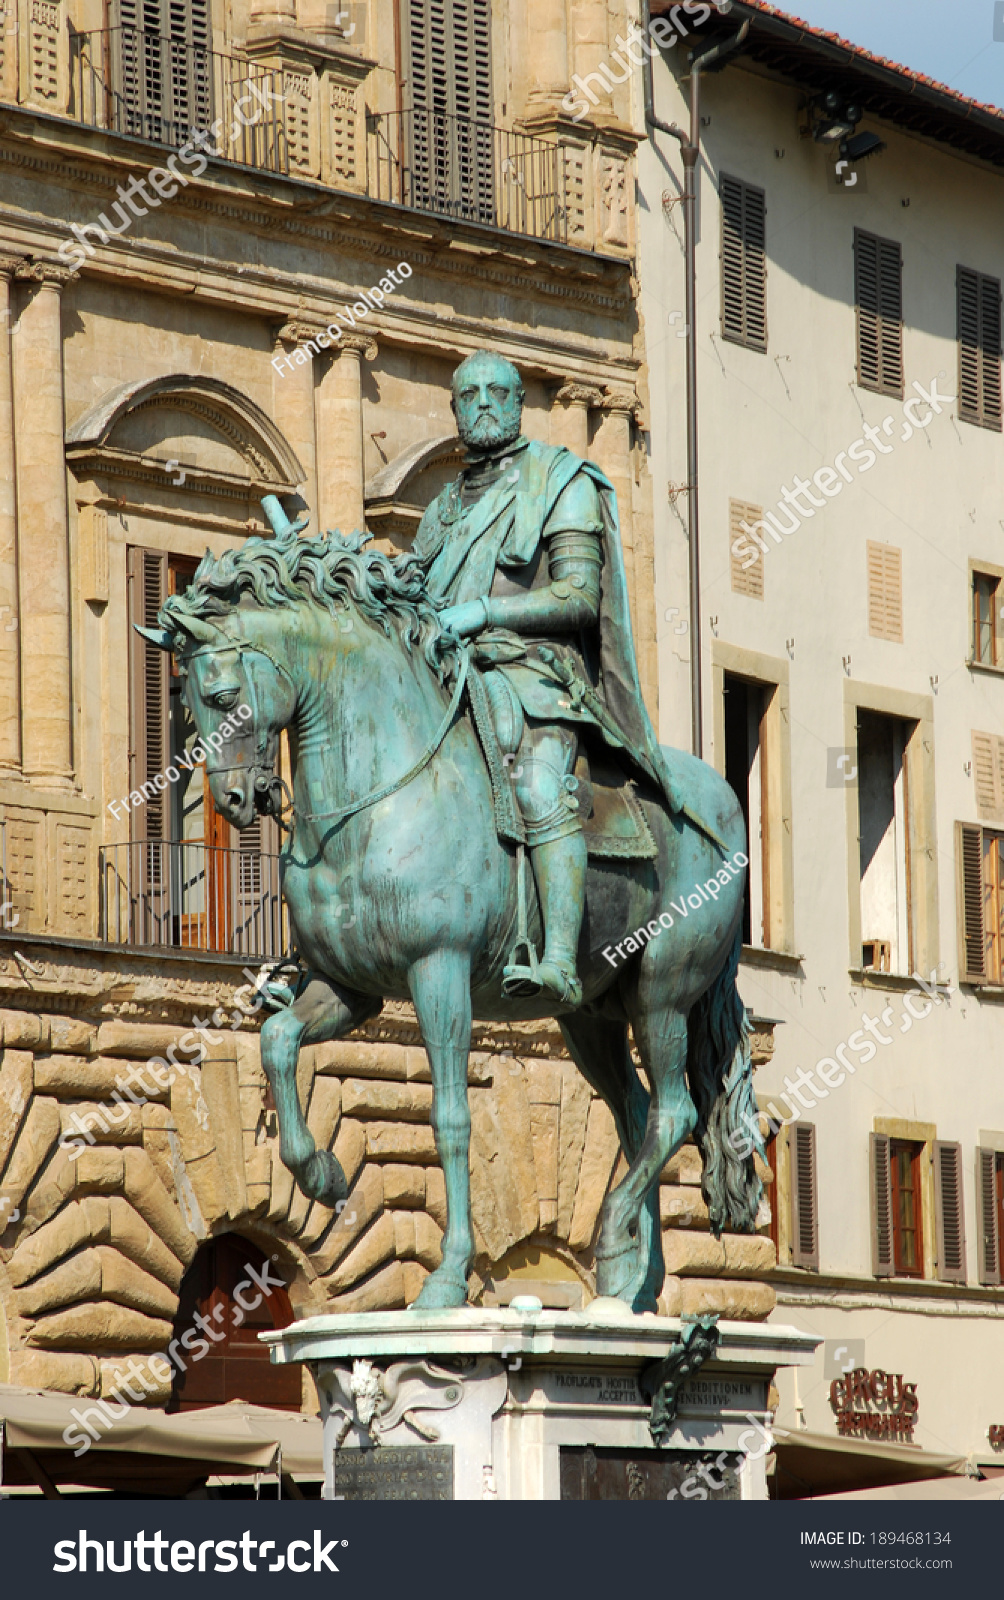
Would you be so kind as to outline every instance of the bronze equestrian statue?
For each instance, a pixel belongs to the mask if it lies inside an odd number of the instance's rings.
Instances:
[[[304,1193],[332,1209],[346,1194],[345,1176],[331,1151],[316,1149],[296,1093],[299,1048],[342,1036],[378,1013],[386,997],[413,1001],[434,1080],[432,1122],[448,1195],[442,1263],[423,1283],[419,1306],[462,1306],[475,1251],[469,1201],[467,1071],[473,1020],[556,1017],[571,1057],[611,1109],[630,1170],[603,1204],[596,1252],[598,1292],[652,1311],[664,1280],[657,1179],[670,1157],[693,1132],[701,1149],[712,1230],[753,1231],[761,1192],[746,1122],[756,1120],[746,1018],[736,987],[743,899],[744,823],[733,791],[706,763],[657,744],[638,686],[613,487],[592,463],[520,436],[522,387],[515,367],[481,351],[454,374],[453,405],[469,462],[423,517],[412,552],[395,558],[362,549],[367,536],[306,538],[273,496],[263,502],[275,536],[203,561],[187,591],[169,598],[147,640],[176,654],[187,703],[203,741],[244,701],[253,716],[206,765],[216,806],[239,829],[262,810],[284,815],[283,888],[301,979],[261,1029],[261,1058],[277,1104],[281,1156]],[[287,805],[275,772],[279,732],[289,728],[292,792]],[[629,1028],[649,1082],[645,1088],[631,1060]]]

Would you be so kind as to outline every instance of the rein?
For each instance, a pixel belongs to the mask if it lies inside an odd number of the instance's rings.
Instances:
[[[289,798],[288,807],[294,822],[321,820],[340,822],[405,787],[424,770],[441,746],[457,714],[466,682],[469,663],[469,651],[462,649],[456,683],[449,706],[433,738],[417,761],[401,777],[364,797],[331,811],[316,813],[297,812],[285,780],[275,778],[272,771],[274,759],[267,759],[267,737],[258,736],[257,759],[249,770],[264,775],[254,781],[256,790],[261,786],[266,791],[274,781],[280,784]],[[207,654],[256,652],[263,655],[296,690],[297,686],[291,674],[263,646],[247,641],[228,641],[220,646],[208,646],[193,653],[188,659]],[[248,674],[247,681],[253,716],[256,721],[258,708],[253,679]],[[211,767],[207,758],[206,773],[235,770],[234,766],[225,766],[221,763]],[[280,810],[275,810],[276,819],[285,831],[291,831],[290,826],[284,822]]]

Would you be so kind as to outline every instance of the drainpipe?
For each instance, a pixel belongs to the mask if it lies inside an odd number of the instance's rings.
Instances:
[[[693,754],[703,757],[702,648],[699,539],[697,357],[696,197],[697,169],[700,158],[700,92],[701,70],[723,61],[742,46],[751,28],[747,19],[734,37],[690,57],[690,137],[676,124],[664,122],[655,116],[652,64],[648,49],[644,50],[643,78],[646,125],[652,129],[672,135],[680,143],[684,169],[685,265],[686,288],[686,370],[688,531],[689,553],[689,604],[691,635],[691,698]],[[643,5],[643,26],[648,33],[650,8],[647,2]]]

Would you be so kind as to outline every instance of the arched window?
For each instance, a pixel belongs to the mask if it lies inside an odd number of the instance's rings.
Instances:
[[[275,1408],[299,1411],[301,1403],[301,1370],[299,1365],[272,1366],[268,1349],[257,1340],[258,1332],[286,1326],[293,1321],[293,1311],[283,1277],[273,1260],[252,1243],[232,1233],[209,1240],[199,1250],[183,1281],[170,1351],[175,1375],[168,1411],[188,1410],[240,1400]]]

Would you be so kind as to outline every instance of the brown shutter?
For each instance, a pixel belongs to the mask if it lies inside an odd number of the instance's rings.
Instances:
[[[957,326],[959,350],[959,415],[963,420],[1000,430],[1002,425],[1001,384],[1001,285],[998,279],[958,266],[957,271]]]
[[[902,550],[894,546],[867,541],[868,612],[868,629],[871,636],[894,642],[903,643],[902,568]]]
[[[763,552],[756,542],[756,538],[747,533],[743,526],[754,528],[763,518],[763,507],[731,499],[729,503],[729,534],[731,585],[733,592],[761,600],[764,596],[764,567]],[[750,548],[756,550],[758,560],[743,567],[743,560],[748,561],[748,551],[741,556],[733,551],[732,546],[738,538],[745,538]]]
[[[887,1135],[871,1133],[870,1142],[871,1204],[872,1220],[872,1272],[877,1277],[892,1276],[894,1272],[893,1247],[893,1225],[890,1156],[890,1141]]]
[[[401,7],[404,92],[412,112],[408,154],[413,190],[406,198],[406,203],[489,222],[494,221],[493,107],[490,0],[405,0]]]
[[[935,1140],[933,1150],[935,1184],[936,1230],[938,1259],[936,1273],[939,1280],[961,1283],[966,1283],[966,1259],[961,1144]]]
[[[169,764],[169,655],[137,635],[134,625],[157,626],[157,614],[167,597],[168,561],[165,553],[131,546],[128,551],[130,710],[129,786],[131,793],[164,772]],[[169,837],[167,821],[167,792],[156,791],[143,805],[130,810],[132,838],[159,840]]]
[[[799,1120],[793,1124],[789,1134],[789,1145],[791,1165],[792,1227],[792,1260],[794,1265],[818,1271],[819,1263],[815,1126]]]
[[[767,349],[765,223],[765,191],[723,173],[720,179],[722,214],[721,270],[722,276],[722,337],[763,352]]]
[[[976,1177],[979,1226],[978,1237],[979,1243],[978,1262],[980,1284],[996,1286],[1002,1283],[1001,1258],[1001,1240],[999,1235],[996,1187],[996,1151],[981,1147],[976,1151],[977,1159]]]
[[[899,243],[856,230],[854,235],[858,381],[861,386],[901,398],[903,394],[901,253]]]
[[[982,420],[984,425],[1000,431],[1002,426],[1001,364],[1001,285],[998,279],[983,275],[980,282],[980,340]]]
[[[960,982],[979,985],[987,981],[987,957],[984,918],[983,859],[983,833],[979,826],[956,823],[957,898],[959,945],[958,955]]]

